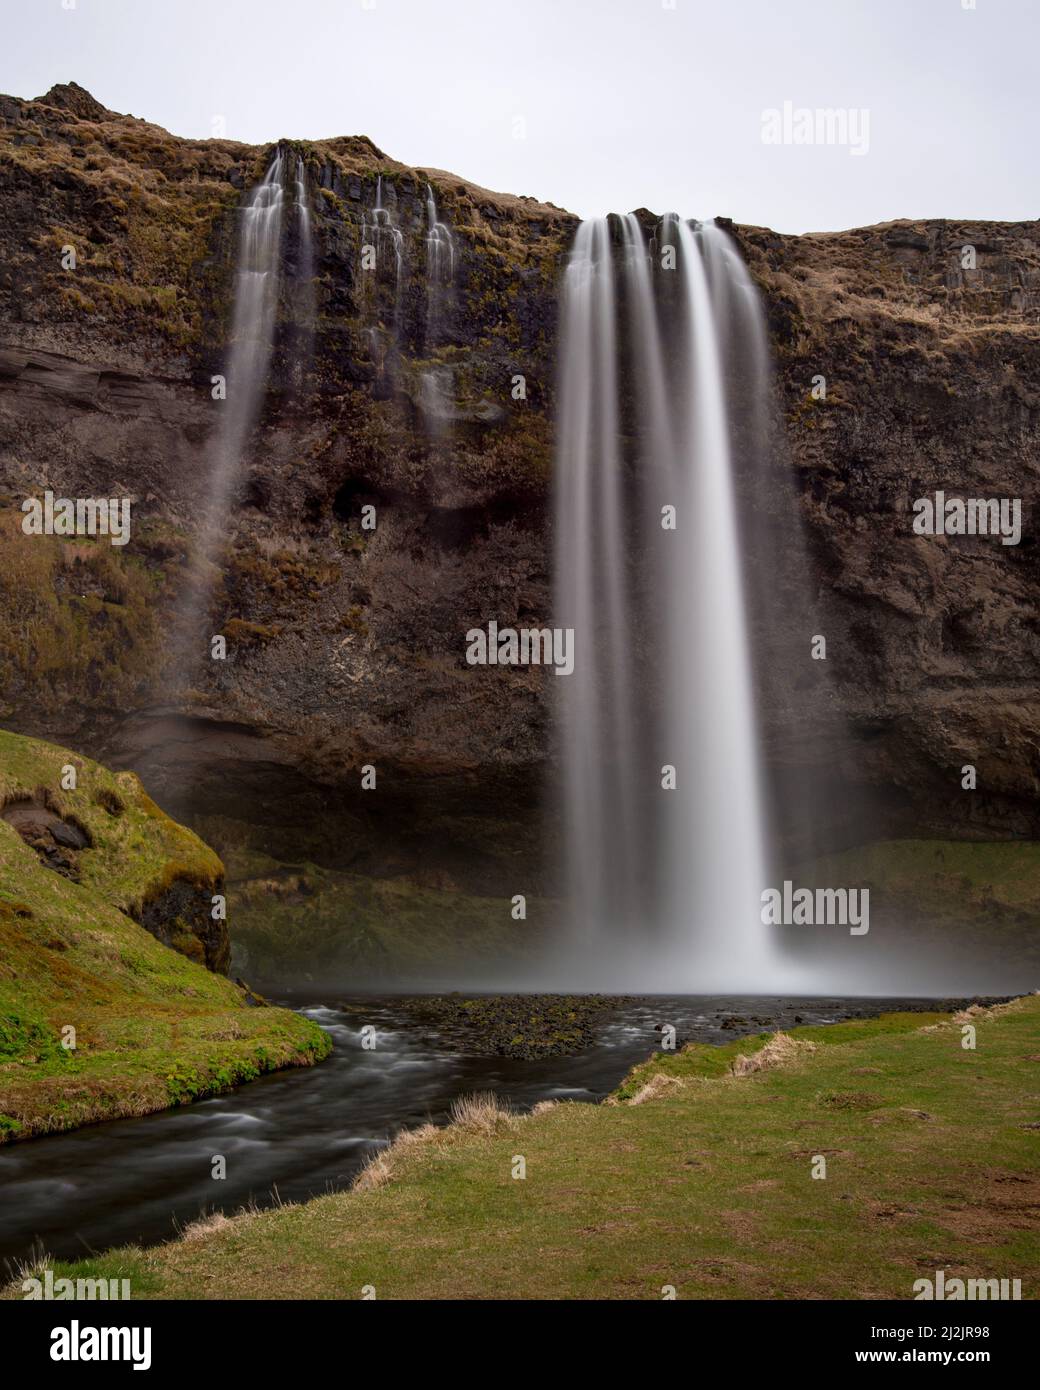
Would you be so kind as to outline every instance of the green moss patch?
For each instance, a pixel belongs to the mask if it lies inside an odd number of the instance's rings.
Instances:
[[[179,880],[210,888],[222,879],[222,862],[195,835],[173,822],[151,802],[132,773],[113,774],[93,762],[46,743],[0,732],[0,803],[46,794],[50,805],[86,828],[93,846],[81,854],[78,883],[45,867],[10,825],[0,819],[0,1117],[0,1142],[114,1117],[146,1113],[224,1090],[280,1066],[309,1064],[328,1054],[329,1038],[311,1022],[283,1009],[249,1007],[244,990],[156,941],[128,915]],[[61,790],[62,768],[76,767],[76,790]]]

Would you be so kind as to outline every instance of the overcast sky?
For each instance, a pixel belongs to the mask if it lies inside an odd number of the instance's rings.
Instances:
[[[182,136],[207,137],[222,116],[228,137],[253,142],[366,133],[389,155],[415,166],[447,169],[494,190],[535,195],[586,216],[641,207],[699,217],[721,215],[790,232],[837,229],[903,217],[1037,218],[1039,0],[918,0],[0,0],[0,92],[39,96],[56,82],[75,80],[114,110],[145,117]],[[847,112],[847,144],[764,143],[767,110],[779,113],[772,134],[784,141],[784,102],[791,103],[786,135],[794,135],[798,110]]]

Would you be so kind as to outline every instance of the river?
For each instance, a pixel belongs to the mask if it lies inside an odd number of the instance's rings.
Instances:
[[[576,1055],[527,1060],[465,1054],[440,1040],[414,1016],[406,1000],[390,996],[318,999],[298,996],[276,1000],[306,1014],[331,1034],[335,1050],[315,1068],[274,1073],[226,1095],[144,1117],[109,1122],[0,1148],[0,1258],[9,1265],[41,1249],[54,1258],[75,1258],[127,1243],[152,1244],[166,1240],[202,1213],[300,1200],[347,1186],[368,1157],[403,1128],[447,1121],[453,1100],[467,1092],[491,1090],[522,1112],[542,1099],[599,1102],[616,1087],[630,1068],[661,1045],[660,1025],[673,1024],[680,1040],[719,1044],[751,1032],[872,1015],[887,1009],[937,1007],[934,1001],[679,997],[630,998],[603,1016],[592,1045]],[[226,1179],[212,1177],[214,1156],[226,1157]],[[375,1027],[375,1050],[362,1047],[362,1028]]]

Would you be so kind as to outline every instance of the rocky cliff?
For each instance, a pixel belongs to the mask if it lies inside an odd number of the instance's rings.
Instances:
[[[463,633],[490,620],[538,625],[550,619],[550,508],[557,296],[560,268],[577,219],[536,200],[493,194],[440,171],[405,168],[363,137],[282,143],[302,160],[314,209],[314,294],[282,294],[271,386],[242,477],[212,622],[230,645],[186,699],[170,704],[164,644],[185,568],[219,408],[211,387],[225,360],[238,207],[271,158],[271,148],[178,139],[140,119],[113,114],[72,84],[32,102],[0,97],[0,656],[0,717],[12,728],[52,736],[138,770],[161,803],[206,825],[222,850],[244,824],[261,827],[265,850],[378,876],[409,875],[434,887],[498,894],[520,874],[542,880],[543,792],[550,761],[550,682],[538,670],[467,668]],[[808,767],[840,793],[834,846],[877,833],[1016,838],[1038,835],[1037,560],[1032,499],[1040,430],[1040,224],[892,223],[840,234],[790,237],[726,223],[763,293],[777,366],[776,394],[812,564],[812,628],[828,635],[831,691],[793,738],[789,719],[770,726],[771,757],[796,772]],[[133,498],[134,538],[127,547],[22,536],[20,502],[49,488],[58,496]],[[910,504],[934,491],[1025,499],[1022,542],[912,535]],[[427,185],[453,238],[454,268],[431,334]],[[400,249],[364,276],[360,249],[381,223],[392,227]],[[285,239],[286,284],[303,275],[304,248],[294,224]],[[809,635],[801,613],[784,638],[798,663]],[[360,791],[364,763],[378,768],[379,795]],[[978,765],[978,792],[960,791],[960,767]],[[376,530],[361,528],[363,505],[376,506]]]

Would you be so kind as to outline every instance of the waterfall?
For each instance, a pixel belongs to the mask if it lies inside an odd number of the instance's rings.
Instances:
[[[564,679],[563,752],[567,862],[571,905],[583,944],[593,945],[598,932],[622,940],[638,921],[640,847],[634,839],[640,777],[627,646],[633,636],[623,532],[622,478],[617,448],[619,430],[616,382],[616,311],[608,224],[605,219],[581,223],[565,274],[562,316],[560,437],[556,508],[556,622],[576,630],[576,671]]]
[[[295,174],[295,188],[300,247],[299,278],[304,281],[309,281],[313,278],[314,270],[312,220],[309,191],[306,176],[305,166],[301,156],[297,156]]]
[[[768,862],[742,558],[734,485],[731,412],[753,410],[753,403],[728,399],[730,375],[720,313],[758,311],[745,270],[713,223],[694,228],[674,215],[665,217],[648,245],[636,216],[581,223],[565,271],[562,313],[560,404],[555,514],[555,623],[575,630],[576,671],[558,682],[565,859],[574,951],[584,980],[608,987],[704,991],[776,988],[779,956],[759,915]],[[749,372],[744,392],[762,389],[762,377]]]
[[[383,205],[383,178],[377,175],[376,200],[372,212],[372,222],[363,224],[362,243],[367,243],[370,236],[376,253],[377,270],[384,244],[388,242],[394,259],[394,322],[396,323],[400,308],[400,295],[403,270],[403,234],[394,223],[390,211]]]
[[[312,209],[303,156],[297,155],[295,167],[295,197],[297,232],[297,252],[295,276],[298,288],[293,300],[296,325],[294,349],[296,358],[293,374],[297,389],[303,393],[313,355],[317,305],[314,280],[315,262]]]
[[[211,510],[218,525],[223,523],[227,498],[241,459],[243,448],[259,412],[272,352],[279,291],[284,192],[284,155],[278,152],[261,183],[253,190],[242,211],[233,302],[231,342],[227,370],[227,398],[224,403],[216,462],[211,475]]]
[[[225,372],[226,398],[219,403],[220,417],[206,491],[201,501],[202,515],[188,581],[180,599],[171,646],[179,678],[185,681],[208,650],[209,633],[202,631],[215,579],[215,565],[226,538],[230,498],[240,473],[243,454],[261,408],[272,353],[279,295],[284,196],[285,158],[280,150],[241,210],[234,285],[230,348]]]
[[[425,242],[426,258],[426,299],[425,346],[428,354],[435,352],[441,341],[454,278],[455,260],[454,242],[448,226],[439,219],[432,187],[427,182],[425,203],[427,230]],[[420,378],[419,402],[429,435],[434,440],[443,438],[449,431],[454,405],[454,372],[452,366],[443,363],[423,369]]]
[[[427,183],[426,188],[426,210],[428,231],[426,239],[428,284],[441,286],[450,284],[454,275],[454,242],[447,224],[439,220],[435,198],[431,185]]]
[[[378,174],[371,222],[363,220],[361,234],[360,278],[371,321],[366,337],[373,361],[377,363],[380,380],[385,378],[387,366],[395,362],[400,337],[404,262],[403,233],[395,224],[390,211],[383,203],[383,176]],[[387,247],[392,257],[392,297],[389,316],[382,313],[381,279],[386,279],[384,268],[387,258]]]
[[[454,277],[455,255],[454,241],[447,225],[439,219],[434,194],[431,186],[426,184],[426,215],[427,219],[426,252],[426,276],[427,298],[426,333],[427,347],[435,347],[441,330],[447,294]]]

